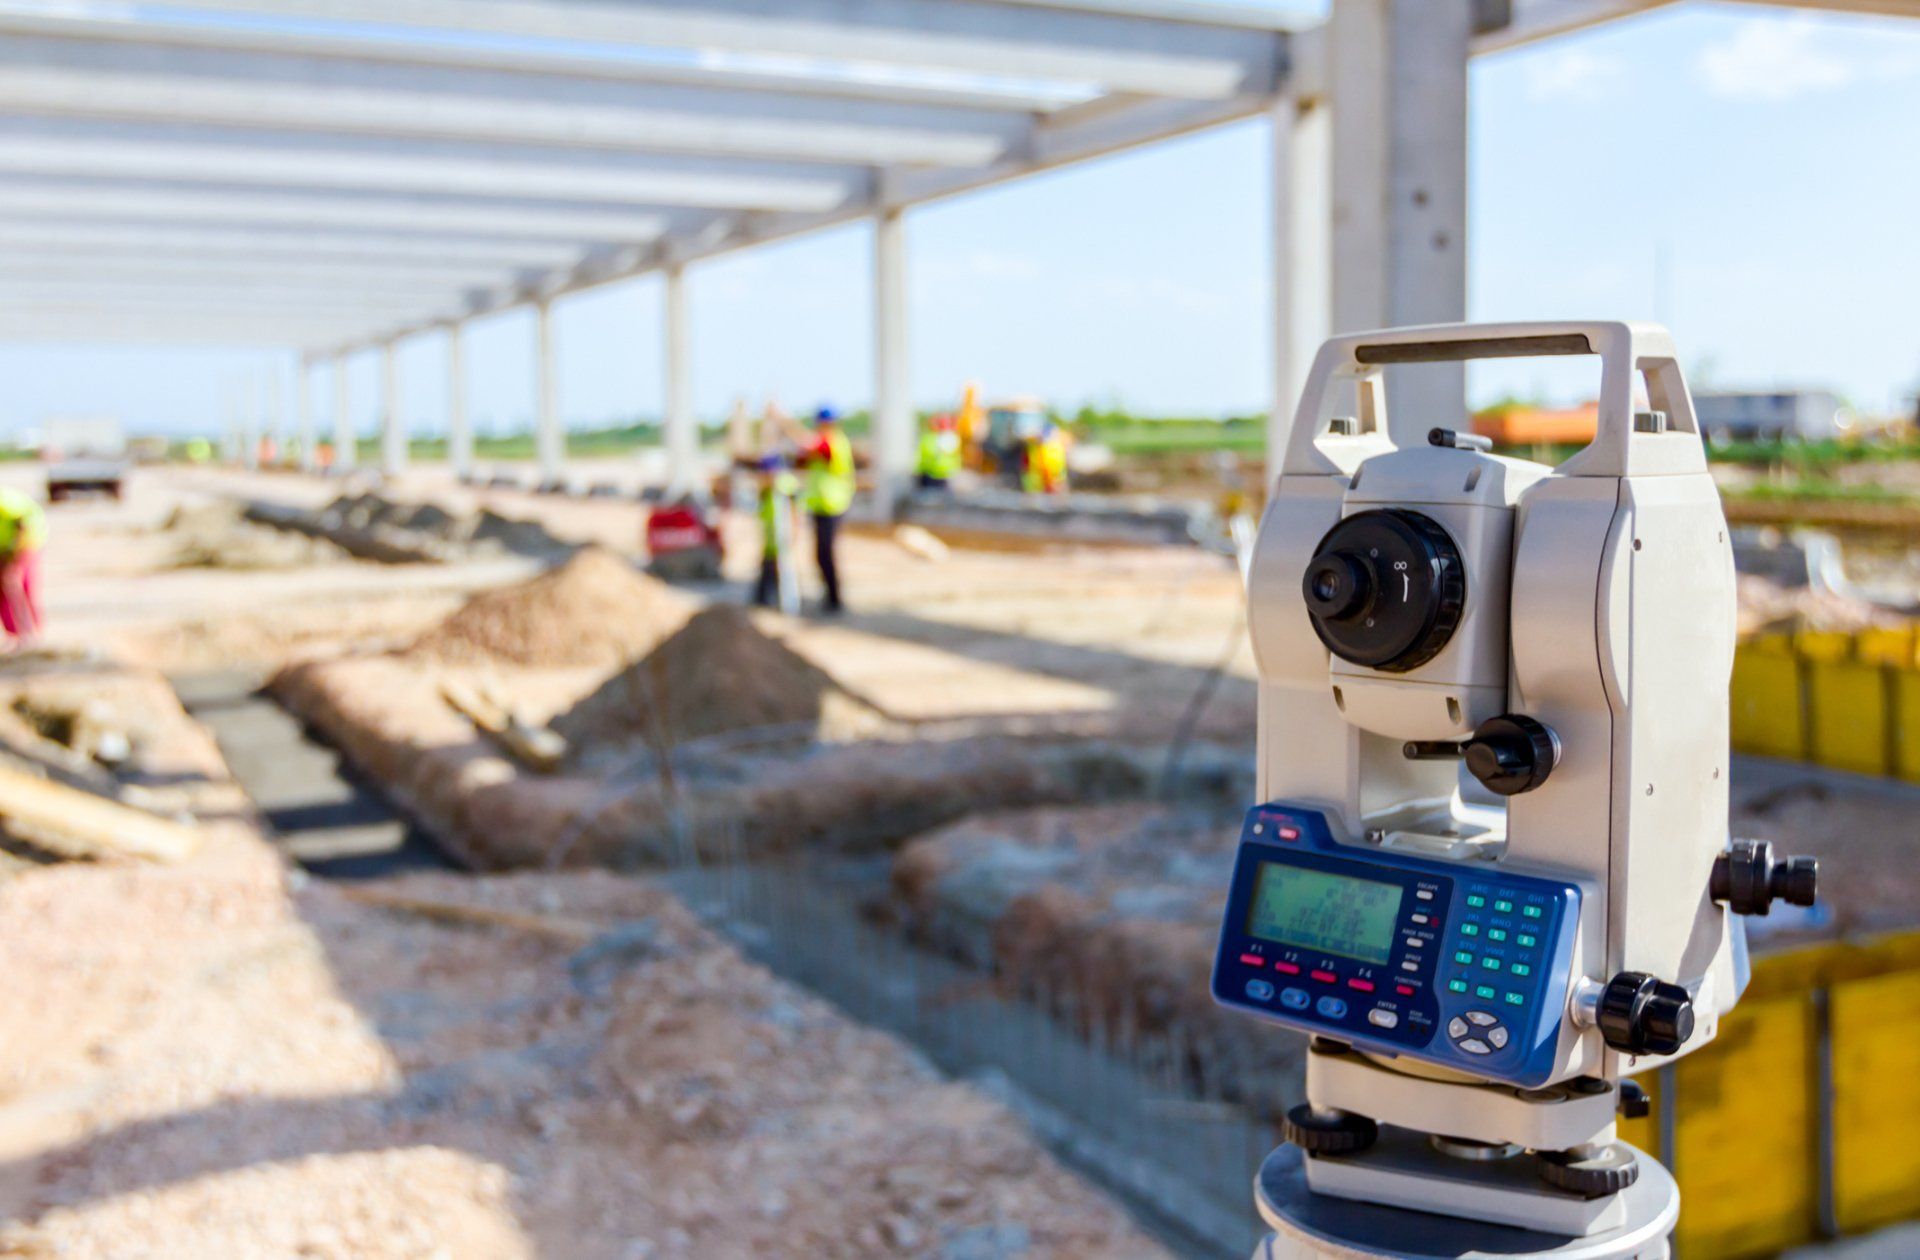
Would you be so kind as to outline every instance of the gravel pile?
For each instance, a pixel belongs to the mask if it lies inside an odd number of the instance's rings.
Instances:
[[[842,726],[848,710],[861,707],[826,671],[757,627],[751,614],[737,606],[717,605],[702,610],[640,660],[615,675],[552,725],[576,747],[641,740],[655,748],[669,748],[702,736],[760,728],[787,728],[809,739],[818,733],[831,701]]]
[[[413,654],[451,663],[503,663],[528,667],[621,666],[647,653],[686,622],[695,604],[670,587],[644,574],[612,551],[588,547],[560,565],[524,583],[479,594],[414,644]]]

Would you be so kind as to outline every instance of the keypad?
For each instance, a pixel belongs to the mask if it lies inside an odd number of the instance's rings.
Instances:
[[[1464,890],[1465,910],[1452,943],[1451,964],[1441,970],[1446,992],[1490,1003],[1519,1020],[1533,996],[1533,980],[1541,964],[1541,935],[1531,920],[1545,920],[1547,907],[1535,894],[1484,885]],[[1467,1054],[1485,1054],[1504,1049],[1512,1034],[1503,1026],[1497,1039],[1476,1028],[1464,1037],[1449,1025],[1450,1041]]]

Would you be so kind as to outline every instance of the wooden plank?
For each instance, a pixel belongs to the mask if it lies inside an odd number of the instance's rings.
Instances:
[[[197,830],[87,792],[0,765],[0,823],[23,838],[59,852],[88,856],[116,856],[163,863],[183,862],[199,849],[202,837]]]

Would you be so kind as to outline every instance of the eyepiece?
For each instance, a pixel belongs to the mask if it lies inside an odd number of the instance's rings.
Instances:
[[[1363,611],[1374,597],[1377,587],[1371,567],[1362,558],[1346,553],[1319,555],[1309,564],[1303,583],[1305,599],[1310,609],[1316,616],[1338,620],[1351,617]]]

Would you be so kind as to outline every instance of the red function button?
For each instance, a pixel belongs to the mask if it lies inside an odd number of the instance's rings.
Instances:
[[[1310,973],[1312,979],[1318,982],[1329,984],[1335,983],[1337,979],[1336,974],[1330,971],[1319,970],[1315,970]]]
[[[1265,959],[1260,955],[1248,953],[1243,953],[1239,959],[1242,964],[1255,967],[1261,967],[1265,965]]]
[[[1276,961],[1273,965],[1277,972],[1288,975],[1300,975],[1301,968],[1296,964],[1284,961]]]
[[[1352,978],[1347,981],[1349,987],[1362,992],[1370,993],[1375,991],[1375,985],[1373,981],[1359,978]]]
[[[1297,827],[1283,825],[1278,828],[1279,838],[1284,841],[1298,841],[1301,833]]]
[[[1412,996],[1416,991],[1413,985],[1399,984],[1396,987],[1396,993],[1402,996]]]

